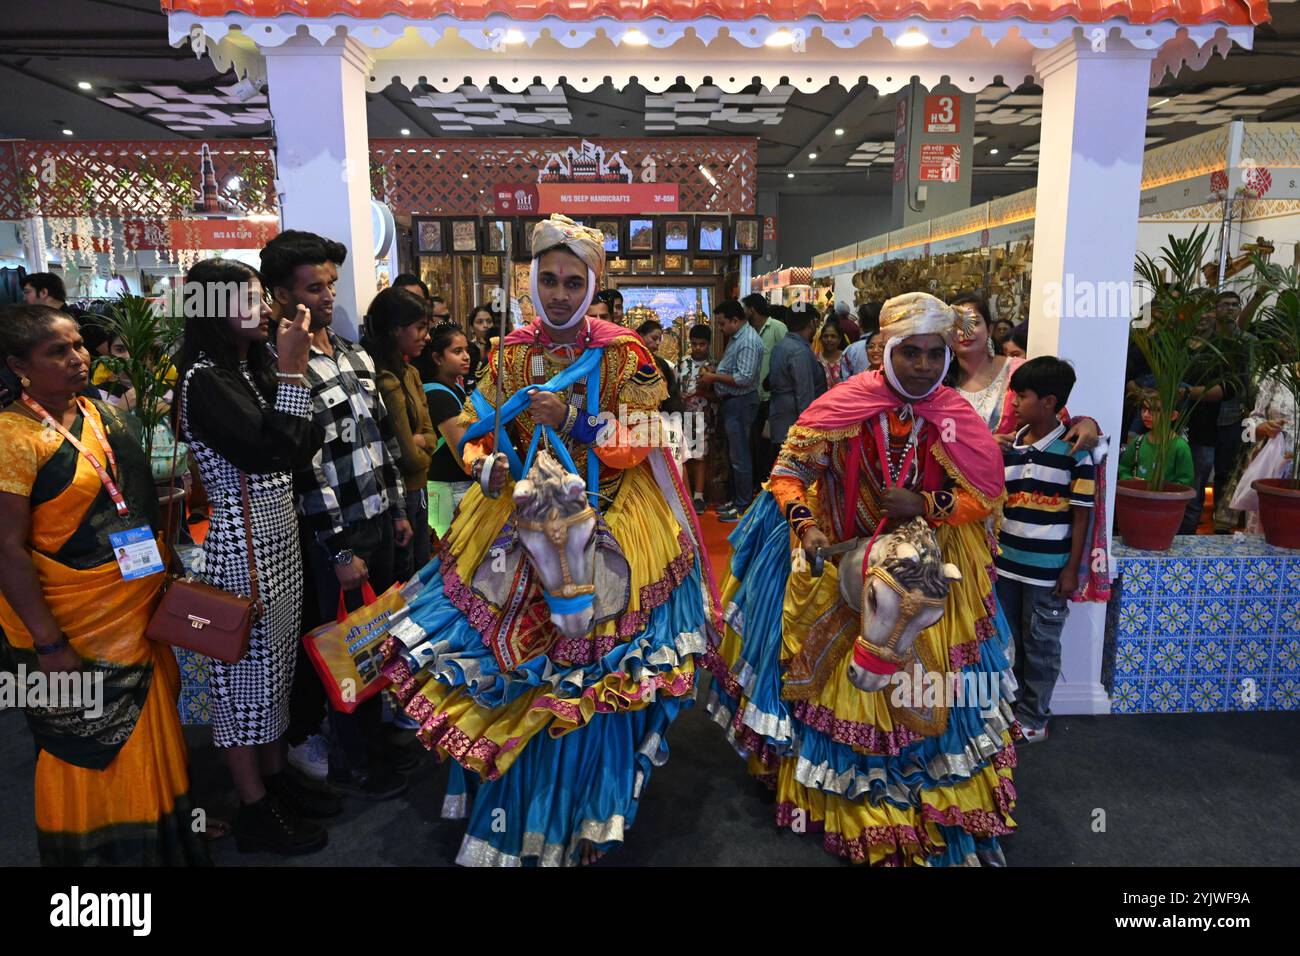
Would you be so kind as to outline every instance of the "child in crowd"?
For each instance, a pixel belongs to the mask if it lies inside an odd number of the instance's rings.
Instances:
[[[1003,446],[1007,500],[999,537],[1000,553],[996,559],[998,599],[1007,618],[1015,644],[1014,674],[1019,684],[1017,716],[1026,743],[1046,739],[1052,694],[1059,675],[1061,632],[1069,612],[1069,596],[1079,588],[1079,566],[1084,552],[1095,489],[1095,469],[1088,451],[1070,452],[1070,444],[1062,439],[1066,427],[1057,417],[1075,383],[1075,372],[1068,363],[1049,355],[1027,361],[1012,374],[1010,385],[1015,394],[1014,408],[1019,428],[1013,441]]]
[[[1150,392],[1144,396],[1141,408],[1141,420],[1146,431],[1132,438],[1124,447],[1119,461],[1118,479],[1147,479],[1158,447],[1154,437],[1155,420],[1163,413],[1159,397]],[[1194,480],[1194,468],[1190,445],[1184,437],[1175,433],[1171,439],[1171,447],[1166,466],[1166,481],[1191,486]],[[1169,413],[1170,422],[1176,424],[1179,414],[1176,409]]]
[[[460,456],[459,443],[465,429],[458,420],[467,400],[467,394],[461,383],[470,370],[470,356],[467,337],[457,324],[443,324],[433,329],[429,346],[426,350],[432,373],[423,386],[426,395],[429,415],[438,436],[432,452],[427,485],[429,526],[439,538],[446,535],[454,516],[455,510],[471,483]]]
[[[714,405],[708,386],[700,386],[698,379],[700,372],[711,367],[710,359],[711,329],[707,324],[696,324],[689,331],[690,353],[678,362],[677,375],[686,416],[686,463],[683,476],[687,489],[693,496],[693,505],[697,513],[703,513],[708,506],[704,494],[706,483],[706,459],[708,452],[707,431],[712,428],[714,420]]]

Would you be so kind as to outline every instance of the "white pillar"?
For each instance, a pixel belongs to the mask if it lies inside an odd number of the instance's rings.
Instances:
[[[50,271],[45,249],[45,225],[43,216],[33,216],[22,221],[19,225],[19,231],[23,247],[27,273],[41,273]]]
[[[1108,481],[1107,516],[1113,515],[1129,325],[1151,61],[1155,52],[1137,50],[1114,38],[1102,52],[1080,38],[1034,57],[1043,93],[1029,332],[1029,355],[1056,355],[1073,363],[1078,378],[1068,404],[1072,413],[1094,417],[1112,441],[1106,468]],[[1100,682],[1105,606],[1097,604],[1073,604],[1063,636],[1062,672],[1051,704],[1055,713],[1107,713],[1110,703]]]
[[[367,49],[351,38],[333,38],[323,46],[302,35],[278,47],[265,49],[270,107],[274,121],[283,228],[306,230],[343,243],[349,249],[346,263],[340,268],[333,327],[345,338],[357,339],[360,319],[376,290],[374,247],[371,217],[366,84],[374,62]]]

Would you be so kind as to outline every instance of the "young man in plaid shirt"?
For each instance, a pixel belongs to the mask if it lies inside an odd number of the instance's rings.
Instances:
[[[337,264],[329,242],[318,237],[297,235],[290,239],[273,241],[261,253],[262,275],[282,314],[293,314],[300,303],[310,310],[313,337],[305,379],[311,394],[313,419],[325,434],[325,442],[308,467],[295,474],[307,569],[318,602],[315,615],[305,608],[304,629],[335,618],[341,593],[349,610],[361,604],[361,586],[368,580],[377,595],[393,584],[394,548],[410,542],[413,532],[405,513],[404,489],[396,462],[399,452],[393,429],[376,385],[373,360],[363,349],[331,332]],[[378,696],[364,703],[351,715],[329,712],[336,746],[329,755],[328,781],[342,791],[373,799],[394,797],[405,789],[405,778],[371,754],[382,747],[381,702]]]

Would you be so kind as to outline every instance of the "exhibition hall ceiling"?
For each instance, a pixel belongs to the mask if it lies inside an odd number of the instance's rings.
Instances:
[[[759,140],[760,188],[790,194],[889,194],[893,153],[894,94],[881,96],[866,83],[804,93],[774,77],[734,93],[706,84],[651,92],[634,84],[620,90],[606,84],[587,92],[535,84],[516,92],[467,85],[447,91],[393,85],[368,95],[369,134],[376,138],[551,137],[753,136]],[[234,74],[218,74],[209,59],[167,44],[167,23],[158,0],[60,0],[57,21],[44,3],[9,8],[0,41],[0,76],[10,97],[0,120],[0,139],[201,139],[273,136],[267,91],[238,86]],[[1151,90],[1147,144],[1177,141],[1237,118],[1258,122],[1300,120],[1300,3],[1270,3],[1272,22],[1257,28],[1254,51],[1239,50]],[[989,86],[976,96],[975,191],[980,198],[1002,195],[1035,185],[1042,90],[1009,76],[1007,85]]]

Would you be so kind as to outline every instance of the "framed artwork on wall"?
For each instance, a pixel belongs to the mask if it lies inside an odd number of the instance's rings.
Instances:
[[[607,257],[621,255],[625,250],[626,245],[625,228],[625,221],[620,217],[595,217],[591,222],[591,227],[601,232],[604,236],[604,247]]]
[[[692,234],[692,221],[690,216],[669,216],[662,218],[660,222],[661,234],[660,251],[664,253],[671,253],[688,254],[693,251]]]
[[[732,216],[732,251],[740,254],[755,255],[760,253],[762,248],[763,220],[761,216],[746,216]]]
[[[726,256],[729,252],[727,237],[727,217],[718,215],[703,215],[694,217],[694,230],[693,234],[695,254],[699,256]]]
[[[513,245],[517,245],[518,240],[513,234],[515,220],[510,219],[487,219],[483,221],[482,253],[499,255],[504,254],[506,238],[508,234]]]
[[[483,279],[498,279],[501,275],[501,260],[499,256],[493,255],[485,255],[481,261],[481,265],[480,274]]]
[[[628,222],[628,253],[653,253],[655,249],[655,242],[656,224],[654,219],[649,217],[631,217]]]
[[[418,217],[413,219],[413,233],[415,240],[417,254],[440,254],[446,252],[445,237],[445,221],[441,219],[423,219]]]
[[[450,220],[450,230],[451,236],[450,251],[457,254],[477,254],[480,250],[479,220],[471,218],[455,218]]]

